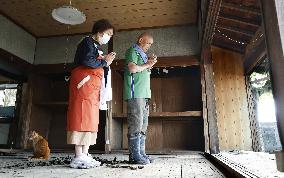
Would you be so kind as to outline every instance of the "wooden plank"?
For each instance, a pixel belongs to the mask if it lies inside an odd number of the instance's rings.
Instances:
[[[209,59],[210,53],[211,53],[210,48],[206,48],[201,52],[201,56],[202,60],[205,64],[201,65],[200,66],[201,79],[202,93],[202,104],[203,102],[202,112],[204,123],[204,131],[205,147],[205,151],[206,153],[210,153],[210,139],[209,130],[208,119],[207,114],[208,116],[207,110],[207,106],[206,89],[205,72],[204,65],[207,64],[211,58],[211,56]]]
[[[233,34],[237,34],[242,36],[242,40],[243,39],[247,41],[249,41],[253,35],[251,32],[250,34],[240,31],[239,31],[235,29],[223,27],[218,27],[220,26],[216,27],[217,31],[219,30],[221,34],[222,33],[225,32],[223,33],[228,34],[234,36]]]
[[[236,39],[229,40],[231,39],[228,39],[228,38],[216,33],[214,36],[213,41],[213,45],[223,47],[221,48],[229,49],[233,51],[235,51],[239,53],[243,53],[245,52],[245,48],[247,44],[246,43],[242,44],[244,42],[239,43],[234,41],[232,41]],[[234,38],[233,36],[232,38]]]
[[[61,64],[42,64],[34,65],[33,70],[32,72],[36,74],[49,75],[53,76],[60,75],[70,74],[71,70],[74,68],[74,64],[72,63],[67,64],[63,63],[59,63]]]
[[[219,31],[225,30],[230,31],[235,33],[239,33],[243,35],[247,35],[246,36],[250,37],[254,36],[254,32],[249,31],[244,29],[240,29],[235,27],[223,25],[222,24],[218,24],[217,28],[219,29],[223,29]]]
[[[112,139],[111,135],[113,135],[112,126],[112,102],[110,101],[107,102],[108,108],[108,110],[106,112],[106,118],[105,135],[105,151],[106,153],[110,153],[112,149],[111,147],[112,143]]]
[[[122,135],[123,133],[122,140],[122,149],[128,149],[128,139],[127,135],[128,131],[128,127],[127,120],[125,119],[121,122],[123,122],[122,129]]]
[[[180,121],[169,121],[165,120],[164,122],[163,120],[163,148],[167,150],[186,150],[203,151],[204,149],[204,136],[202,135],[203,131],[203,129],[202,120]]]
[[[240,41],[242,41],[246,43],[249,43],[251,39],[252,36],[245,34],[241,32],[228,29],[224,28],[217,27],[215,33],[224,34],[230,37],[234,37],[236,39]]]
[[[205,65],[204,66],[205,76],[206,96],[207,108],[206,106],[207,112],[207,120],[209,136],[210,152],[210,153],[214,154],[219,153],[219,141],[218,134],[219,130],[217,126],[216,104],[215,97],[215,88],[214,84],[213,71],[212,64],[207,64]]]
[[[151,78],[151,99],[149,105],[149,111],[154,113],[155,112],[162,112],[163,110],[162,93],[163,88],[162,87],[162,78]]]
[[[251,34],[253,36],[258,29],[259,26],[254,26],[247,24],[232,20],[220,17],[218,20],[217,26],[219,27],[223,27],[233,29],[236,31],[240,31],[244,33]]]
[[[219,18],[226,21],[230,21],[234,23],[241,24],[242,24],[248,27],[249,26],[252,28],[257,28],[261,25],[258,24],[255,24],[250,22],[246,22],[239,19],[230,17],[230,19],[228,16],[224,17],[225,16],[219,16]]]
[[[220,10],[222,0],[211,0],[210,2],[206,4],[208,7],[208,11],[206,16],[206,20],[204,26],[201,28],[205,30],[204,31],[202,39],[202,46],[207,47],[205,46],[211,45],[212,41],[213,33],[215,29],[218,15]]]
[[[251,51],[244,56],[244,70],[245,74],[249,74],[253,69],[255,67],[256,67],[259,62],[267,55],[266,44],[264,38],[259,45],[252,49],[252,51]]]
[[[243,68],[242,57],[240,54],[232,52],[218,48],[213,48],[212,52],[213,66],[215,86],[216,98],[216,110],[218,126],[219,136],[220,150],[230,150],[234,149],[251,150],[251,136],[249,124],[248,107],[246,90],[244,73]]]
[[[284,143],[284,85],[283,81],[284,75],[284,46],[283,42],[284,36],[284,25],[283,23],[284,19],[283,8],[284,10],[284,5],[283,1],[279,0],[270,0],[272,1],[261,0],[264,23],[268,53],[269,58],[271,67],[271,72],[273,93],[276,105],[276,115],[279,134],[280,140],[283,147]]]
[[[201,91],[200,80],[198,76],[192,75],[188,75],[188,77],[177,77],[163,78],[162,82],[163,87],[162,94],[163,112],[176,112],[178,111],[183,112],[181,111],[201,110]]]
[[[164,147],[164,143],[163,145],[164,140],[163,133],[163,128],[162,121],[158,120],[150,120],[147,131],[146,147],[146,151],[153,150],[162,150]]]
[[[251,84],[249,75],[247,75],[246,78],[247,93],[248,103],[249,117],[250,121],[250,125],[252,140],[252,148],[254,152],[260,152],[264,151],[264,145],[261,131],[259,122],[257,118],[257,99],[256,94],[257,92],[253,89],[252,84]]]
[[[69,1],[36,1],[32,2],[8,1],[1,1],[0,10],[2,15],[4,14],[18,24],[33,34],[33,36],[40,37],[44,37],[58,35],[89,33],[95,20],[102,18],[106,18],[110,20],[116,29],[137,29],[147,27],[160,26],[158,27],[189,24],[196,24],[197,8],[197,0],[190,1],[186,0],[172,1],[154,1],[150,0],[122,1],[110,0],[107,4],[102,1],[84,1],[86,2],[78,1],[72,1],[72,5],[81,10],[87,17],[86,22],[78,26],[70,26],[68,30],[66,26],[56,22],[55,20],[50,17],[50,13],[54,8],[69,4]],[[56,30],[49,30],[51,29],[58,29]]]
[[[33,92],[32,101],[31,115],[30,124],[30,130],[28,131],[36,130],[40,134],[47,139],[48,139],[50,130],[50,123],[52,119],[52,112],[44,107],[39,106],[34,104],[36,103],[40,103],[42,101],[49,101],[51,98],[52,93],[53,95],[51,88],[51,80],[43,76],[39,75],[32,75],[31,79],[29,81],[30,85],[34,88],[32,88]],[[38,92],[38,91],[42,91],[43,92]]]
[[[19,119],[18,126],[19,124],[18,131],[18,137],[16,141],[16,147],[24,149],[27,149],[28,147],[28,139],[30,123],[31,116],[32,100],[33,93],[32,90],[32,86],[29,85],[31,84],[24,83],[22,87],[22,92],[20,110]]]
[[[261,16],[261,12],[260,8],[251,8],[244,6],[240,6],[242,5],[238,4],[239,5],[231,3],[227,2],[222,2],[222,7],[223,7],[233,10],[238,11],[244,14],[252,14],[256,15]]]
[[[112,71],[112,89],[113,93],[112,100],[112,112],[115,113],[122,113],[123,111],[123,76],[120,75],[117,71],[113,70]]]
[[[149,117],[153,118],[162,119],[162,117],[198,117],[202,116],[202,112],[200,111],[186,111],[184,112],[150,112],[150,113]],[[113,113],[113,118],[126,118],[127,116],[127,114],[125,113]]]
[[[223,3],[229,3],[235,5],[237,7],[249,10],[256,12],[261,12],[260,8],[260,4],[258,0],[245,0],[247,1],[241,0],[223,0]]]

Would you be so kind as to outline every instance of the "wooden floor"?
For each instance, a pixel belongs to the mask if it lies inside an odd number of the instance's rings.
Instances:
[[[234,169],[239,172],[242,172],[249,177],[274,178],[284,178],[284,173],[277,170],[275,154],[262,152],[244,151],[232,151],[230,152],[222,152],[218,154],[214,155],[214,157],[215,157]]]
[[[53,153],[49,161],[31,161],[27,158],[33,154],[29,153],[22,153],[20,152],[13,155],[4,155],[0,156],[0,177],[37,177],[46,178],[51,177],[70,178],[96,177],[101,178],[105,177],[112,178],[137,178],[141,177],[154,178],[194,178],[215,177],[213,178],[224,177],[222,173],[198,152],[191,152],[179,154],[159,155],[153,155],[155,162],[145,166],[131,165],[120,163],[113,165],[104,164],[100,167],[89,169],[73,169],[68,167],[68,164],[63,162],[69,159],[69,160],[73,157],[73,153]],[[128,160],[128,155],[121,153],[119,154],[93,154],[94,157],[107,160],[114,160],[115,157],[117,161]]]

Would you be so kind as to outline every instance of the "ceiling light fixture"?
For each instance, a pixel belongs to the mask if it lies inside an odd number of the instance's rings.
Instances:
[[[81,24],[85,22],[86,21],[86,17],[84,13],[80,11],[76,8],[71,6],[71,0],[70,1],[69,6],[62,6],[58,8],[54,9],[53,9],[52,13],[52,17],[57,21],[64,24],[73,25]]]

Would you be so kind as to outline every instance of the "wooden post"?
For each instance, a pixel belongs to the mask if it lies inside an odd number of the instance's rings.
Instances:
[[[33,89],[32,82],[33,78],[34,77],[30,76],[28,78],[28,83],[23,84],[22,90],[21,105],[19,117],[18,129],[19,137],[17,140],[16,146],[17,148],[26,149],[28,148],[28,136],[30,128],[31,114],[32,107]]]
[[[111,151],[111,142],[112,126],[112,101],[108,101],[107,103],[108,107],[108,109],[106,113],[106,117],[105,134],[105,153],[110,153]]]
[[[271,67],[272,85],[276,108],[276,113],[277,123],[279,134],[280,139],[282,146],[282,151],[276,154],[276,158],[277,166],[278,170],[284,172],[284,153],[283,149],[284,143],[284,81],[284,56],[283,52],[284,46],[284,11],[283,13],[284,5],[284,0],[261,0],[262,4],[263,19],[264,23],[269,59]]]
[[[106,112],[106,116],[105,133],[105,153],[110,153],[111,151],[111,142],[112,126],[112,101],[107,101],[107,104],[108,108]],[[113,52],[113,37],[112,37],[109,42],[108,45],[108,53]]]
[[[207,129],[204,131],[205,137],[205,151],[208,152],[208,151],[213,154],[219,153],[219,146],[218,129],[217,125],[216,104],[215,97],[213,69],[211,55],[211,51],[210,47],[207,47],[202,50],[201,61],[205,62],[199,66],[201,66],[202,88],[203,111],[204,125],[204,129]]]

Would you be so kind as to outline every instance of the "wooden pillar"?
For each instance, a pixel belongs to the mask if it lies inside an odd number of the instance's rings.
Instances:
[[[28,83],[24,83],[22,89],[21,103],[20,110],[19,118],[18,129],[17,133],[19,134],[17,140],[16,146],[17,148],[26,149],[28,148],[28,136],[29,134],[32,109],[33,87],[31,83],[32,78],[30,75],[28,78]]]
[[[106,153],[110,153],[111,151],[111,143],[112,127],[112,101],[108,101],[107,103],[108,107],[108,109],[106,113],[106,117],[105,134],[105,151]]]
[[[214,85],[213,68],[211,55],[211,51],[210,47],[205,47],[202,51],[201,61],[203,61],[203,64],[199,65],[201,66],[201,79],[202,89],[203,111],[204,124],[205,146],[205,151],[210,153],[213,154],[219,153],[219,140],[218,135],[217,118],[216,109],[215,92]]]
[[[282,146],[282,151],[276,154],[277,167],[279,171],[284,171],[284,153],[283,149],[284,143],[284,69],[284,56],[283,52],[284,46],[284,11],[283,13],[284,5],[284,0],[261,0],[262,4],[263,19],[264,23],[268,53],[271,67],[272,85],[276,108],[276,113],[277,123],[279,134],[280,139]]]
[[[110,153],[111,151],[111,143],[112,127],[112,101],[109,101],[107,102],[108,108],[106,112],[106,116],[105,133],[105,153]],[[108,53],[114,52],[113,51],[113,37],[112,37],[109,42],[108,45]]]

